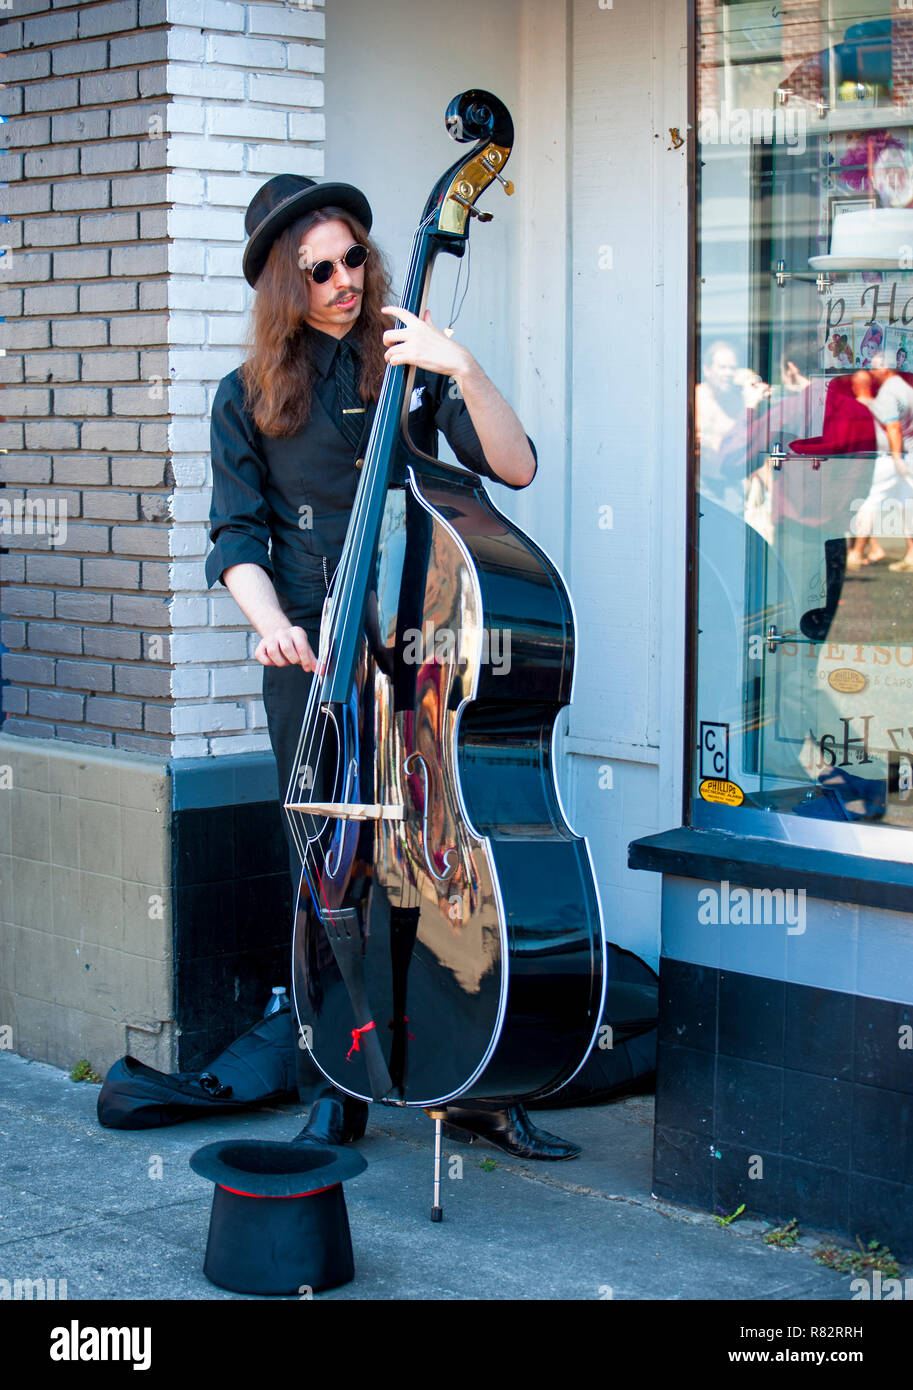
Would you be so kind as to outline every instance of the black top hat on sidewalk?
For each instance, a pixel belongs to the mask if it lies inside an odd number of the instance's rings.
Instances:
[[[369,232],[372,222],[372,211],[364,194],[352,185],[332,182],[320,184],[308,177],[282,173],[268,181],[254,196],[245,214],[245,229],[249,238],[243,256],[242,267],[245,278],[254,287],[276,238],[291,224],[312,211],[326,207],[337,207],[352,214]]]
[[[264,1141],[222,1140],[195,1151],[189,1165],[197,1173],[215,1183],[204,1271],[213,1283],[236,1292],[256,1294],[294,1294],[334,1287],[352,1280],[354,1263],[342,1183],[366,1170],[366,1159],[349,1148]]]

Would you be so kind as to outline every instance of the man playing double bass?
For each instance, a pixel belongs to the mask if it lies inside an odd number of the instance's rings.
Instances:
[[[363,194],[350,185],[279,174],[258,191],[247,210],[244,276],[256,290],[249,357],[220,382],[212,410],[211,552],[206,561],[207,583],[223,582],[261,638],[254,654],[263,667],[263,698],[281,795],[289,783],[318,649],[321,610],[343,543],[386,363],[410,364],[418,369],[409,409],[409,433],[417,448],[437,456],[437,431],[441,429],[462,466],[515,489],[528,486],[537,471],[534,451],[515,414],[467,350],[424,319],[392,307],[388,274],[379,250],[369,238],[373,214]],[[580,1147],[531,1126],[523,1106],[476,1102],[471,1106],[447,1106],[446,1132],[451,1139],[483,1139],[513,1156],[538,1159],[576,1158]],[[366,1124],[368,1103],[347,1097],[322,1078],[315,1084],[306,1053],[297,1049],[299,1094],[312,1108],[297,1142],[341,1144],[361,1138]],[[301,863],[285,817],[295,900]]]

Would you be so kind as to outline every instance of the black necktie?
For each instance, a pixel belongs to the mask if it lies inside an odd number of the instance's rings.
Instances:
[[[358,395],[356,389],[356,366],[352,349],[347,343],[340,341],[335,374],[337,395],[342,416],[342,427],[345,438],[354,450],[359,446],[364,423],[364,403]]]

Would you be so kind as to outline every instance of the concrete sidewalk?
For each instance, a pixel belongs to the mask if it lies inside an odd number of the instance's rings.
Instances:
[[[634,1097],[605,1106],[535,1115],[537,1122],[583,1144],[583,1157],[569,1163],[512,1162],[487,1145],[446,1147],[463,1158],[463,1178],[444,1182],[444,1222],[431,1224],[432,1125],[421,1112],[375,1108],[361,1149],[369,1170],[345,1186],[357,1272],[353,1283],[316,1297],[338,1299],[806,1300],[848,1300],[851,1277],[817,1266],[809,1253],[818,1240],[809,1232],[794,1251],[764,1245],[764,1223],[740,1221],[722,1229],[710,1215],[650,1198],[653,1097]],[[213,1186],[190,1171],[188,1160],[195,1148],[223,1137],[290,1140],[302,1126],[301,1107],[292,1105],[151,1131],[115,1132],[101,1129],[95,1115],[98,1086],[75,1082],[53,1067],[0,1052],[0,1279],[66,1279],[69,1299],[241,1299],[210,1284],[202,1270]]]

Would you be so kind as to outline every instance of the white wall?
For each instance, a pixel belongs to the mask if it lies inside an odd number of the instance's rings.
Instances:
[[[354,183],[366,192],[374,213],[373,234],[392,260],[396,288],[401,285],[414,231],[431,188],[445,168],[470,147],[455,145],[446,132],[443,113],[451,98],[469,86],[491,90],[508,105],[517,128],[515,151],[506,169],[517,189],[511,198],[495,187],[478,204],[495,215],[491,223],[471,227],[471,285],[454,332],[472,351],[526,423],[534,390],[527,381],[529,362],[517,353],[517,342],[531,331],[520,315],[528,310],[521,265],[530,234],[529,223],[544,193],[534,182],[534,131],[528,127],[521,91],[529,84],[523,69],[524,35],[533,12],[553,13],[545,23],[563,44],[561,4],[508,0],[495,11],[479,0],[456,6],[449,0],[400,0],[378,5],[375,0],[336,0],[327,11],[326,89],[327,98],[326,177]],[[447,326],[460,261],[444,255],[438,259],[429,308],[436,323]],[[560,454],[564,398],[557,402],[545,434],[527,425],[541,454]],[[551,275],[560,315],[563,272],[562,247],[552,249],[546,236],[542,249],[552,260]],[[546,227],[553,229],[553,210],[564,205],[564,180],[549,176],[545,191],[551,194]],[[529,501],[497,488],[497,499],[522,523]],[[541,491],[549,490],[553,506],[560,506],[555,466],[543,457],[543,472],[552,475]],[[546,67],[560,111],[566,94],[550,60]],[[559,376],[563,352],[557,351],[551,376]],[[550,34],[545,49],[552,52]]]
[[[590,839],[610,938],[656,962],[659,946],[658,880],[625,867],[629,840],[680,823],[683,689],[686,369],[686,149],[671,149],[670,125],[686,131],[686,0],[617,0],[607,9],[593,0],[508,0],[495,9],[479,0],[334,1],[326,14],[326,177],[351,181],[366,191],[375,213],[375,232],[401,276],[417,221],[431,185],[456,155],[442,124],[446,102],[466,86],[486,87],[502,97],[515,117],[514,198],[490,190],[483,201],[496,221],[472,228],[473,265],[470,289],[456,330],[517,410],[539,451],[540,469],[534,485],[519,496],[492,485],[493,499],[555,557],[570,585],[578,616],[578,667],[560,780],[571,822]],[[436,322],[448,311],[457,263],[440,259],[431,304]],[[612,529],[599,524],[611,507]]]
[[[569,486],[571,544],[568,570],[582,635],[577,697],[571,713],[569,746],[576,763],[576,822],[590,837],[600,874],[608,935],[655,961],[658,954],[658,877],[627,870],[627,844],[636,837],[680,824],[684,639],[687,285],[686,144],[675,149],[670,127],[687,136],[686,10],[679,0],[616,0],[611,9],[577,0],[573,3],[571,204],[573,224],[571,294],[572,461]]]

